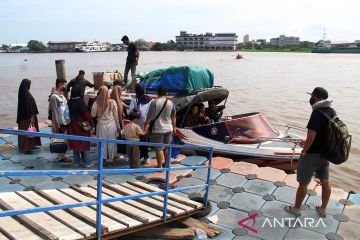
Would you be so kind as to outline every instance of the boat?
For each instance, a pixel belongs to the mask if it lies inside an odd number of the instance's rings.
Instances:
[[[231,116],[225,116],[218,121],[190,128],[183,125],[193,105],[210,101],[215,100],[218,105],[224,107],[230,91],[221,87],[217,87],[201,91],[193,95],[181,97],[176,96],[172,98],[177,110],[177,121],[178,121],[176,133],[183,143],[201,146],[212,146],[214,151],[214,155],[229,157],[235,160],[245,161],[256,164],[260,166],[267,166],[274,167],[288,171],[294,171],[297,167],[298,161],[305,138],[301,133],[305,133],[306,129],[301,128],[294,126],[284,126],[284,131],[279,130],[267,120],[263,113],[257,112],[247,113]],[[196,152],[198,155],[202,152]]]
[[[344,53],[359,54],[360,52],[360,41],[356,41],[352,43],[331,43],[331,41],[327,40],[321,40],[316,43],[314,48],[312,48],[312,53]]]
[[[75,47],[75,52],[103,52],[108,51],[106,47],[101,44],[100,42],[96,41],[92,42],[88,42],[77,47]]]
[[[146,87],[146,92],[152,99],[156,99],[156,91],[159,85],[167,85],[169,92],[168,99],[174,103],[177,114],[177,124],[176,135],[181,143],[202,146],[209,146],[213,147],[214,155],[220,156],[229,157],[235,160],[244,161],[257,164],[260,166],[270,166],[289,171],[296,170],[299,157],[303,147],[306,129],[289,125],[276,125],[282,128],[280,130],[268,121],[264,114],[259,112],[243,113],[238,115],[221,117],[219,121],[201,125],[192,128],[185,126],[186,119],[190,112],[192,106],[196,104],[203,103],[207,104],[208,101],[214,100],[219,107],[224,108],[226,104],[229,94],[228,90],[220,86],[213,86],[214,76],[212,72],[205,68],[194,66],[181,66],[155,70],[140,77],[140,84]],[[127,90],[122,93],[123,100],[127,103],[135,96],[134,92]],[[96,98],[96,92],[92,92],[90,98]],[[199,151],[192,153],[200,155],[205,153]],[[86,99],[90,94],[88,93]]]

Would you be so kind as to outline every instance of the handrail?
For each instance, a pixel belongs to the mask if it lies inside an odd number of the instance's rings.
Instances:
[[[284,142],[290,142],[295,144],[295,146],[291,149],[293,150],[295,149],[297,145],[298,145],[305,140],[304,139],[298,138],[285,138],[269,137],[260,137],[256,139],[256,140],[260,141],[257,147],[257,148],[261,148],[260,147],[263,142],[269,141]]]
[[[202,187],[206,187],[204,198],[205,204],[207,204],[210,184],[211,169],[212,163],[213,148],[210,146],[181,145],[141,142],[87,137],[71,135],[25,131],[9,129],[0,129],[0,134],[32,136],[36,137],[55,138],[59,139],[83,141],[98,143],[98,170],[53,170],[35,171],[31,170],[23,171],[0,171],[0,176],[4,177],[17,176],[31,176],[54,175],[97,175],[97,194],[96,201],[83,202],[72,204],[65,204],[43,207],[36,207],[28,209],[16,210],[8,210],[0,212],[0,217],[12,216],[40,212],[44,212],[72,208],[96,205],[96,231],[98,239],[101,239],[102,232],[101,229],[101,208],[103,204],[118,201],[122,201],[160,195],[164,195],[163,217],[164,223],[166,223],[167,217],[168,194]],[[103,169],[103,146],[105,143],[126,144],[142,146],[163,147],[169,148],[168,152],[169,152],[166,162],[167,163],[166,168],[156,168],[120,169]],[[153,172],[163,172],[166,171],[166,183],[164,191],[145,193],[147,194],[140,194],[108,198],[102,199],[102,183],[104,174],[146,173]],[[174,167],[170,167],[171,153],[173,147],[179,148],[196,149],[204,149],[209,151],[208,157],[209,163],[207,166],[196,166]],[[173,170],[202,169],[208,167],[207,180],[205,184],[172,189],[169,188],[170,171]]]

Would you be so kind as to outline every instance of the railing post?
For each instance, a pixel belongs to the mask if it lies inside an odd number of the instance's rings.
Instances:
[[[170,172],[170,163],[172,151],[172,148],[171,145],[168,149],[168,155],[166,161],[165,159],[167,168],[166,171],[166,181],[165,188],[166,194],[165,192],[164,200],[163,215],[164,223],[166,223],[167,217],[167,213],[168,195],[169,188]]]
[[[211,148],[209,152],[208,158],[209,160],[208,168],[207,179],[206,183],[207,185],[204,197],[204,201],[206,205],[208,201],[208,197],[210,186],[211,172],[212,160],[213,152],[213,148]]]
[[[103,164],[104,144],[103,142],[99,142],[98,147],[98,172],[99,170],[97,177],[97,210],[96,215],[97,227],[96,225],[97,236],[99,240],[101,239],[102,230],[101,225],[102,227],[101,221],[103,220],[101,220],[102,202],[101,204],[102,198],[102,188]]]

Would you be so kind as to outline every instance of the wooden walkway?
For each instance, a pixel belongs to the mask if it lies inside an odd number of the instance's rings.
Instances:
[[[68,240],[73,239],[96,239],[96,206],[85,206],[76,208],[62,210],[58,210],[20,215],[13,217],[4,217],[0,218],[0,239],[24,239],[28,240],[45,239],[53,240],[60,239]],[[109,203],[102,206],[102,239],[109,239],[128,234],[163,224],[162,214],[164,200],[164,196],[154,196],[152,197],[146,197],[134,200],[129,200]],[[90,185],[86,187],[79,187],[73,186],[66,189],[42,190],[34,188],[32,191],[21,191],[0,193],[0,211],[11,210],[18,210],[36,207],[44,207],[62,204],[71,204],[82,202],[94,201],[96,198],[96,185]],[[175,194],[169,193],[168,198],[167,221],[172,221],[187,217],[203,209],[203,205]],[[141,193],[148,193],[162,190],[151,185],[146,184],[142,182],[131,182],[120,184],[111,184],[104,181],[102,199],[119,196],[135,195]]]

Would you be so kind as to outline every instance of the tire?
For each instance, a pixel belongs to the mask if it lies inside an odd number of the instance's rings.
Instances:
[[[207,205],[205,202],[203,197],[193,197],[189,199],[200,203],[201,203],[205,205],[205,207],[202,211],[195,214],[190,217],[196,218],[196,219],[205,217],[211,212],[212,208],[211,202],[209,201],[208,200]]]

